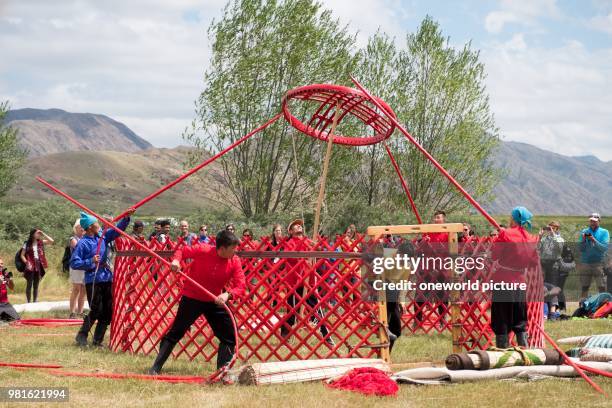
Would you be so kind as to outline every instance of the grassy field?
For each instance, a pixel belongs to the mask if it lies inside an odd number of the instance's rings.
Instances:
[[[402,386],[398,398],[363,397],[354,393],[332,390],[319,383],[264,387],[222,386],[202,386],[182,384],[171,384],[133,380],[112,380],[89,378],[58,377],[41,370],[17,370],[0,367],[0,383],[5,386],[70,387],[70,406],[143,406],[162,405],[168,407],[201,406],[255,407],[268,406],[324,406],[328,407],[385,406],[432,407],[446,405],[457,407],[491,406],[500,407],[520,406],[565,407],[584,405],[598,407],[611,406],[610,400],[596,394],[584,381],[555,379],[535,382],[493,381],[470,384],[422,387]],[[51,363],[61,364],[66,371],[132,373],[145,373],[154,358],[114,353],[108,350],[79,349],[73,345],[77,328],[12,328],[1,327],[0,332],[0,362]],[[408,368],[411,364],[424,362],[440,364],[451,350],[451,341],[449,335],[414,335],[401,337],[393,351],[394,371]],[[51,268],[41,283],[39,301],[68,299],[70,287],[66,277],[57,271],[63,249],[58,246],[49,250]],[[612,320],[548,322],[546,328],[553,338],[612,332]],[[207,375],[213,371],[213,364],[178,360],[168,362],[166,373],[181,375]],[[568,238],[586,223],[583,217],[538,217],[535,226],[544,225],[549,219],[560,219]],[[25,281],[16,276],[16,291],[9,296],[11,303],[24,303]],[[1,248],[0,253],[11,270],[13,251],[9,248]],[[595,379],[608,393],[612,394],[612,379]],[[29,406],[24,402],[17,406]]]
[[[445,405],[461,407],[488,406],[504,407],[515,406],[567,407],[580,405],[599,406],[610,406],[609,400],[595,394],[584,381],[555,379],[534,382],[494,381],[447,386],[401,386],[398,398],[365,397],[353,393],[327,389],[322,383],[258,387],[234,386],[205,386],[185,384],[171,384],[134,380],[113,380],[89,378],[58,377],[41,370],[19,370],[0,368],[0,382],[6,386],[69,387],[71,406],[143,406],[161,405],[169,407],[200,406],[249,407],[272,406],[302,406],[306,405],[316,407],[392,406],[431,407]],[[112,352],[106,349],[79,349],[73,344],[76,328],[24,328],[0,328],[1,362],[54,363],[63,365],[65,371],[131,373],[144,373],[154,358]],[[410,363],[423,362],[441,363],[450,350],[451,340],[447,335],[419,335],[401,337],[393,353],[395,371],[408,368]],[[610,332],[610,321],[570,321],[547,324],[548,332],[555,338],[571,335]],[[166,374],[189,375],[206,375],[214,371],[210,363],[176,360],[167,363]],[[608,393],[612,393],[612,379],[595,379]]]

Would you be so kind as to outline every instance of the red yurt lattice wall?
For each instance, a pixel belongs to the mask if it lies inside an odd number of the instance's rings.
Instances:
[[[378,315],[378,303],[362,300],[363,279],[360,259],[308,258],[290,259],[258,258],[242,258],[247,284],[247,297],[232,307],[239,331],[239,359],[244,360],[264,361],[299,359],[380,356],[384,340],[380,335],[381,325]],[[114,310],[111,338],[111,348],[116,351],[147,354],[153,352],[175,316],[182,285],[181,279],[156,260],[136,251],[128,241],[120,239],[116,242],[119,253],[115,263]],[[453,323],[461,325],[460,347],[466,350],[485,349],[492,344],[493,334],[490,329],[489,302],[483,294],[481,299],[460,303],[460,322],[451,322],[449,302],[416,302],[414,293],[409,293],[403,304],[403,334],[449,332]],[[216,355],[216,341],[202,316],[181,341],[173,353],[175,357],[184,356],[191,360],[199,358],[209,361]],[[362,250],[364,235],[352,242],[339,235],[333,242],[322,239],[311,247],[311,251],[357,252]],[[529,303],[529,329],[531,346],[538,347],[543,344],[538,326],[542,324],[542,303]],[[255,251],[282,251],[285,241],[275,246],[265,237],[260,241],[242,242],[240,250]],[[154,240],[145,245],[166,257],[184,243],[176,242],[159,243]],[[291,314],[293,310],[297,318],[287,337],[281,336],[281,329]],[[291,273],[297,273],[300,279],[290,287],[285,278]],[[473,279],[487,279],[487,269],[478,276],[464,276]],[[288,299],[292,294],[297,300],[294,309]],[[538,271],[534,270],[531,276],[535,279]],[[188,262],[183,268],[188,274]],[[422,315],[417,320],[417,311]]]

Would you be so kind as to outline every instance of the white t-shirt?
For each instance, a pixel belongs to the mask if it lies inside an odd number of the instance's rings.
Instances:
[[[35,241],[32,246],[33,254],[35,260],[39,260],[38,246],[37,241]]]

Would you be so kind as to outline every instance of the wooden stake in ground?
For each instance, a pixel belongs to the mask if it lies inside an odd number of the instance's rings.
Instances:
[[[320,223],[320,215],[322,203],[324,199],[326,181],[332,149],[333,141],[333,136],[335,132],[340,112],[340,100],[337,101],[331,129],[331,130],[328,134],[326,155],[324,159],[322,175],[321,176],[320,188],[316,206],[313,230],[313,241],[317,240],[318,231]]]

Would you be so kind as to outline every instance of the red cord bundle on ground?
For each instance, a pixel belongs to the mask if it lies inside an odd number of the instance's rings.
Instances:
[[[390,379],[388,375],[383,371],[375,368],[364,367],[353,369],[338,379],[328,384],[330,388],[354,391],[367,395],[386,396],[397,395],[399,388],[396,382]]]

